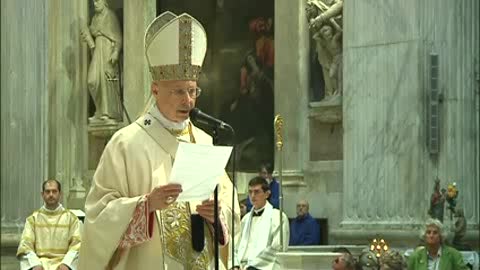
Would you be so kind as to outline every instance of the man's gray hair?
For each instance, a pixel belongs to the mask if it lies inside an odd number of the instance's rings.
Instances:
[[[431,226],[437,227],[440,238],[441,244],[445,240],[447,236],[445,231],[444,230],[444,225],[437,219],[436,219],[431,218],[427,219],[423,228],[421,232],[421,236],[423,240],[425,240],[426,232],[428,227],[433,227]]]
[[[354,257],[353,256],[353,255],[347,253],[343,253],[342,256],[342,260],[344,261],[345,265],[345,269],[350,270],[354,270],[356,265],[356,262]]]

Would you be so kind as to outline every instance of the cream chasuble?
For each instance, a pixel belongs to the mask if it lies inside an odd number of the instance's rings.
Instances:
[[[75,270],[76,268],[78,253],[81,244],[80,231],[80,224],[78,219],[73,213],[59,205],[56,210],[49,210],[44,206],[27,218],[17,253],[20,260],[21,269],[28,269],[41,264],[45,270],[56,270],[58,266],[62,263]]]
[[[114,255],[125,232],[129,225],[139,200],[157,186],[167,184],[179,141],[161,122],[155,115],[159,113],[155,105],[148,113],[130,125],[118,131],[107,144],[94,176],[91,189],[86,200],[86,215],[82,248],[80,254],[79,269],[105,269]],[[114,269],[170,269],[174,270],[187,269],[213,269],[214,264],[213,253],[213,243],[210,230],[205,227],[206,244],[203,253],[197,253],[192,250],[190,224],[190,209],[188,203],[174,203],[166,209],[156,212],[152,235],[150,240],[123,250]],[[231,239],[231,220],[232,184],[226,173],[220,180],[219,191],[220,215],[229,239]],[[189,131],[176,134],[181,140],[190,141],[192,137],[197,144],[212,144],[211,136],[189,123]],[[235,216],[236,228],[239,228],[239,209],[236,197]],[[225,269],[222,263],[220,269]]]

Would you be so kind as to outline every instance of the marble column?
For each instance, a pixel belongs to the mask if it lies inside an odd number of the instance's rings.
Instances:
[[[47,49],[48,43],[47,20],[49,13],[47,2],[41,1],[17,0],[19,1],[1,1],[1,101],[1,198],[2,244],[4,239],[3,235],[12,229],[15,234],[21,232],[26,217],[35,209],[41,206],[42,202],[40,195],[42,181],[47,177],[48,159],[48,89],[47,85],[48,61]]]
[[[305,17],[305,13],[306,1],[277,0],[275,3],[275,23],[275,88],[274,92],[275,104],[275,114],[280,114],[284,119],[284,129],[283,134],[284,138],[283,157],[283,182],[284,186],[295,186],[304,185],[303,178],[303,171],[304,163],[308,158],[309,148],[308,144],[307,119],[308,108],[309,38],[308,26]],[[275,157],[276,170],[278,169],[279,161],[279,156],[276,152]]]
[[[321,76],[321,74],[310,74],[310,51],[317,49],[310,46],[311,35],[308,27],[305,9],[307,1],[280,1],[275,1],[275,93],[275,110],[285,118],[284,175],[284,212],[290,217],[296,217],[296,203],[301,199],[306,199],[310,204],[310,214],[316,218],[327,218],[329,228],[335,228],[342,219],[343,165],[342,142],[342,102],[339,98],[323,102],[309,102],[310,76]],[[329,235],[321,235],[322,243],[329,242]],[[278,155],[276,155],[276,163],[278,169]]]
[[[48,52],[49,60],[48,65],[49,71],[48,78],[49,100],[49,170],[48,177],[59,180],[62,184],[64,203],[68,208],[83,208],[86,190],[82,184],[86,173],[88,152],[87,141],[88,136],[87,129],[87,104],[88,92],[86,83],[88,63],[87,58],[87,47],[80,37],[80,31],[88,25],[88,1],[71,1],[53,0],[48,2],[50,12],[48,18]]]
[[[130,115],[131,121],[135,121],[142,112],[147,99],[150,95],[150,90],[151,78],[145,56],[144,43],[144,35],[147,27],[156,15],[156,0],[146,0],[144,1],[123,1],[124,19],[123,33],[124,43],[123,49],[124,53],[124,101],[128,114]]]
[[[389,0],[385,1],[360,0],[344,2],[344,98],[343,105],[344,127],[344,178],[343,219],[339,228],[334,229],[332,234],[338,242],[365,243],[378,234],[398,245],[411,245],[417,243],[418,235],[415,231],[425,221],[435,178],[440,177],[442,187],[455,180],[460,188],[459,204],[464,207],[469,226],[466,239],[478,245],[479,164],[478,139],[478,125],[474,124],[478,109],[474,106],[478,97],[478,84],[474,75],[478,65],[479,30],[478,17],[479,3],[473,0],[459,2],[441,1]],[[430,155],[427,148],[427,105],[429,74],[428,57],[431,52],[438,53],[440,64],[440,88],[445,97],[440,109],[440,153],[436,156]]]

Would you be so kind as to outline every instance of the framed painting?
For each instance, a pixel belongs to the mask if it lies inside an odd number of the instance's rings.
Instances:
[[[157,0],[157,15],[167,10],[177,14],[188,13],[201,22],[207,33],[208,43],[206,56],[199,81],[199,85],[203,90],[202,95],[197,102],[197,106],[203,111],[230,124],[235,129],[235,135],[233,139],[227,134],[219,134],[219,144],[235,143],[236,147],[237,171],[246,172],[257,172],[260,165],[264,163],[273,163],[274,143],[273,139],[274,93],[274,0],[259,1],[255,0],[236,1],[232,0]]]

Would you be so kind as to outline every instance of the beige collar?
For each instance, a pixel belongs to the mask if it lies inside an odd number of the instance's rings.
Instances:
[[[40,208],[47,212],[53,212],[51,213],[59,211],[64,210],[64,208],[62,204],[60,202],[56,209],[52,210],[47,208],[45,204]]]
[[[159,121],[161,125],[167,129],[167,130],[176,132],[180,132],[188,128],[189,119],[186,120],[180,123],[174,122],[167,119],[159,110],[156,104],[153,104],[152,108],[150,110],[150,114]]]

